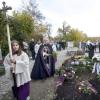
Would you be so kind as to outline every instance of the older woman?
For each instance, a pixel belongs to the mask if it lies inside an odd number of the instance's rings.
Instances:
[[[10,54],[8,53],[4,60],[4,64],[6,72],[6,76],[9,77],[7,76],[12,76],[9,78],[12,78],[14,85],[12,88],[14,95],[17,99],[18,100],[27,100],[27,99],[29,96],[29,85],[31,78],[30,80],[29,65],[29,59],[27,54],[23,51],[22,51],[18,41],[14,40],[13,40],[11,44],[12,46],[12,50],[13,56],[14,57],[10,58]]]

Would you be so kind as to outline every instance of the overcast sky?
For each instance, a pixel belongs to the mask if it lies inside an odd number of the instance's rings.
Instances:
[[[66,21],[70,26],[74,28],[78,28],[79,30],[84,32],[85,33],[89,36],[100,36],[100,11],[99,13],[100,5],[100,0],[39,0],[37,1],[39,5],[38,4],[38,8],[43,14],[46,18],[46,20],[47,22],[52,24],[52,34],[54,37],[57,33],[57,28],[62,26],[63,21]],[[22,4],[21,5],[21,0],[5,0],[7,3],[7,5],[12,6],[13,9],[20,9],[20,8]],[[3,0],[0,0],[0,7],[1,9],[1,4]]]

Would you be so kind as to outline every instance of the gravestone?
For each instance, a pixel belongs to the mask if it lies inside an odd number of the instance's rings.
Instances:
[[[67,55],[70,56],[74,55],[76,50],[73,49],[74,45],[73,41],[69,41],[71,42],[67,42]]]
[[[73,48],[74,44],[73,46],[73,42],[68,42],[67,45],[68,43],[67,47],[69,48]]]
[[[79,43],[79,49],[81,50],[82,49],[82,45],[80,41]]]

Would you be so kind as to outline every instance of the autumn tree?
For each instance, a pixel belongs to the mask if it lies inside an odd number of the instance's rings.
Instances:
[[[8,53],[8,49],[7,36],[6,26],[6,22],[4,14],[0,11],[0,47],[2,51],[3,56],[4,56]]]
[[[69,24],[68,26],[65,21],[64,21],[62,25],[62,28],[58,28],[58,32],[64,35],[64,36],[69,32],[71,28]]]
[[[37,5],[36,0],[27,0],[27,3],[23,0],[23,4],[22,11],[26,12],[32,16],[34,25],[34,29],[32,34],[33,38],[38,38],[38,36],[41,37],[41,34],[47,33],[48,29],[46,23],[43,23],[43,22],[45,18],[42,14],[38,8],[38,3]]]
[[[0,45],[2,41],[3,42],[4,39],[6,35],[6,24],[3,13],[0,11]]]
[[[85,36],[86,35],[82,33],[84,32],[77,30],[79,29],[74,29],[74,28],[70,30],[66,37],[67,40],[72,41],[80,41],[84,40]]]
[[[45,19],[45,18],[42,14],[38,8],[38,3],[37,5],[36,0],[27,0],[27,2],[23,0],[22,4],[23,2],[23,5],[22,10],[28,13],[37,21],[41,21]]]
[[[34,26],[32,16],[31,17],[28,13],[24,12],[19,13],[21,12],[14,12],[13,15],[14,16],[10,18],[10,26],[12,39],[16,39],[20,41],[22,40],[31,38],[33,30],[34,30]]]

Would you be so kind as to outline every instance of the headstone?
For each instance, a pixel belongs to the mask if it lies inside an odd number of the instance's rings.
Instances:
[[[68,42],[68,46],[66,47],[70,48],[73,48],[74,47],[73,42]]]
[[[80,41],[79,43],[79,49],[81,50],[82,49],[82,45]]]
[[[73,48],[74,46],[73,42],[71,41],[72,42],[68,42],[67,49],[67,55],[71,56],[74,55],[75,52]]]

